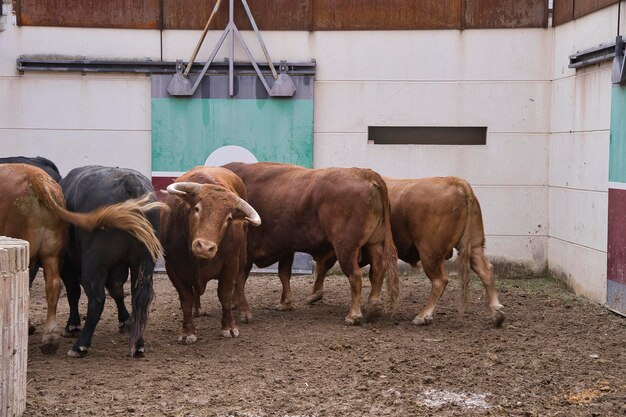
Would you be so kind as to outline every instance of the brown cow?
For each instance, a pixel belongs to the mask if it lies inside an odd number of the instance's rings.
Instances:
[[[248,200],[257,210],[264,220],[263,225],[248,232],[248,258],[244,276],[238,280],[240,314],[246,321],[250,316],[249,307],[245,299],[244,284],[253,263],[263,268],[279,261],[279,275],[283,288],[279,309],[291,309],[292,296],[290,286],[290,278],[294,252],[298,251],[317,256],[331,251],[336,254],[342,269],[350,281],[352,297],[350,310],[345,319],[348,324],[359,324],[362,318],[361,307],[361,284],[362,273],[358,264],[362,249],[372,266],[370,276],[372,287],[368,302],[368,313],[372,318],[380,312],[381,289],[386,271],[390,304],[395,304],[399,291],[399,282],[397,270],[397,256],[392,237],[387,188],[382,178],[372,170],[356,168],[309,169],[293,165],[274,163],[231,163],[224,166],[237,174],[244,182],[248,191]]]
[[[47,352],[57,351],[59,332],[56,320],[56,312],[61,286],[60,268],[68,240],[68,222],[86,230],[92,230],[100,228],[117,228],[128,232],[135,236],[151,250],[155,256],[159,256],[162,248],[150,225],[143,216],[143,212],[156,207],[158,203],[150,203],[146,200],[132,200],[122,203],[103,207],[88,213],[74,213],[65,209],[65,201],[60,185],[41,169],[30,165],[22,164],[0,164],[0,193],[3,197],[0,201],[0,234],[29,241],[31,264],[37,260],[43,266],[47,307],[47,315],[42,338],[42,351]]]
[[[218,297],[222,306],[222,336],[227,337],[237,337],[239,332],[231,310],[234,285],[240,268],[245,264],[246,242],[246,222],[256,227],[262,223],[258,213],[246,202],[246,189],[241,180],[229,170],[218,167],[196,167],[175,180],[175,182],[167,187],[167,192],[172,195],[166,200],[171,212],[162,212],[161,223],[161,235],[165,253],[165,263],[168,276],[178,292],[183,312],[183,325],[179,343],[190,344],[196,342],[196,331],[192,316],[201,314],[200,296],[205,292],[207,281],[218,278]]]
[[[419,179],[397,179],[385,178],[389,190],[393,235],[399,258],[415,267],[421,259],[423,268],[432,285],[430,295],[426,306],[412,321],[419,326],[433,323],[433,312],[448,282],[448,274],[445,268],[444,261],[452,256],[453,247],[457,249],[461,268],[462,303],[461,312],[466,307],[468,294],[469,266],[480,276],[487,293],[487,300],[494,325],[499,328],[505,317],[494,286],[493,266],[484,254],[484,245],[485,239],[480,205],[467,181],[457,177],[435,177]],[[316,280],[312,294],[306,299],[310,304],[322,299],[324,278],[327,272],[334,264],[336,259],[329,253],[317,258]]]

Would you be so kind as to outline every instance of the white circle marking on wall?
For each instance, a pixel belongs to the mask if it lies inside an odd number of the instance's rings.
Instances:
[[[246,148],[239,146],[230,145],[226,146],[222,146],[211,153],[205,162],[204,166],[220,166],[232,162],[254,163],[258,161],[254,154]]]

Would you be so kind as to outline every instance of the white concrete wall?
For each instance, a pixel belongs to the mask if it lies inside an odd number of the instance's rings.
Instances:
[[[577,290],[597,301],[603,301],[606,278],[606,216],[610,90],[608,64],[575,72],[566,68],[568,54],[614,39],[616,6],[552,29],[437,31],[314,32],[267,32],[263,35],[274,60],[317,61],[315,121],[315,166],[369,166],[390,177],[417,177],[437,175],[459,175],[471,181],[483,207],[487,237],[487,252],[492,257],[521,262],[537,270],[547,266],[570,277]],[[34,73],[19,75],[14,70],[18,54],[53,54],[122,59],[172,60],[189,57],[200,32],[191,31],[120,30],[18,27],[11,26],[0,34],[0,100],[7,104],[0,113],[0,155],[42,155],[56,161],[64,175],[74,167],[93,163],[131,167],[150,175],[151,147],[150,82],[145,75]],[[425,126],[488,126],[486,146],[438,146],[376,145],[367,143],[367,127],[390,125]],[[198,59],[204,61],[219,33],[211,31]],[[251,33],[244,34],[258,61],[263,59]],[[236,57],[244,59],[240,48]]]
[[[549,268],[554,272],[563,276],[576,292],[602,304],[606,299],[608,184],[611,89],[610,75],[611,63],[604,63],[578,70],[568,69],[569,54],[615,40],[617,21],[617,4],[555,28],[553,35],[554,40],[551,123],[549,189]],[[623,20],[620,27],[626,27]]]

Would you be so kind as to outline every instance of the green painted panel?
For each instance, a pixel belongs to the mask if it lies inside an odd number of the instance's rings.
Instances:
[[[615,182],[626,183],[626,88],[614,85],[612,89],[611,123],[610,130],[610,151],[609,174],[609,182]]]
[[[305,99],[294,100],[268,99],[200,99],[178,98],[152,98],[152,171],[186,171],[197,165],[203,165],[209,155],[215,150],[223,146],[232,145],[241,146],[252,152],[259,161],[270,161],[290,163],[312,168],[313,160],[313,100]]]

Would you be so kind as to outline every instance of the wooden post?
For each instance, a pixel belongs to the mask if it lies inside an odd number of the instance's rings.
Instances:
[[[29,261],[29,251],[28,242],[21,240],[0,236],[0,401],[0,417],[21,416],[25,410],[26,402],[26,390],[28,333],[29,281],[28,269]]]

